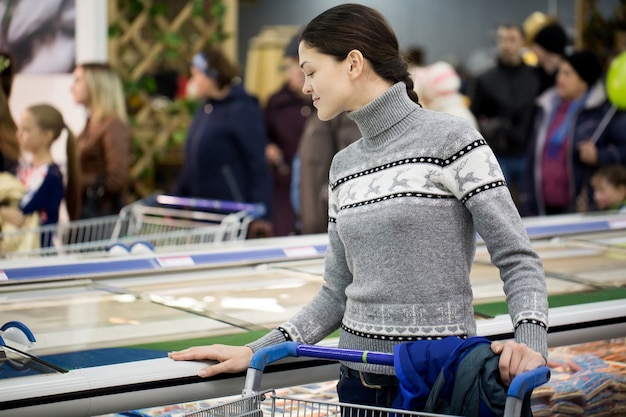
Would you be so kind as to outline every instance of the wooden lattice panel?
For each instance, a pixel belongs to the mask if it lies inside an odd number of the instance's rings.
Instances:
[[[120,6],[125,0],[119,0],[111,3],[109,14],[110,24],[115,26],[120,35],[109,39],[110,62],[122,75],[127,80],[136,81],[147,74],[161,68],[163,64],[180,71],[185,70],[192,55],[208,44],[214,36],[216,29],[215,21],[205,9],[201,17],[194,13],[193,2],[169,1],[165,6],[168,13],[160,14],[154,14],[154,5],[164,1],[148,0],[137,0],[144,8],[140,11],[135,13]],[[178,40],[175,45],[168,45],[168,40]]]
[[[203,49],[213,42],[217,26],[207,7],[203,7],[201,16],[194,9],[194,1],[133,0],[133,6],[129,7],[130,2],[126,0],[111,0],[109,4],[109,27],[115,29],[109,39],[109,62],[119,73],[126,85],[141,85],[140,81],[145,77],[162,70],[176,71],[182,74],[186,73],[193,54]],[[173,111],[159,99],[158,106],[148,92],[140,90],[133,93],[132,104],[132,118],[135,149],[131,174],[131,191],[136,197],[141,198],[154,192],[153,176],[155,164],[159,155],[166,153],[172,144],[172,136],[174,132],[186,129],[190,121],[190,116],[184,111]]]

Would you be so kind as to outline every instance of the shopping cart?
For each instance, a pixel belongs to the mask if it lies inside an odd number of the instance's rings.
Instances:
[[[315,401],[295,397],[279,396],[272,390],[260,391],[262,374],[266,365],[284,358],[302,356],[353,362],[360,362],[394,366],[394,354],[333,348],[314,345],[305,345],[295,342],[285,342],[280,344],[260,349],[254,354],[248,369],[241,398],[201,410],[188,413],[184,417],[288,417],[334,417],[400,417],[404,416],[441,417],[441,414],[418,412],[388,408],[365,406],[329,401]],[[508,388],[504,413],[504,417],[519,417],[522,412],[522,404],[525,397],[535,388],[547,382],[550,377],[550,369],[544,366],[517,376]],[[271,402],[271,406],[264,409],[262,405],[269,395]]]
[[[45,225],[38,228],[0,232],[0,258],[10,258],[78,254],[93,256],[108,253],[112,247],[129,251],[139,243],[140,248],[164,252],[175,249],[182,250],[209,244],[246,239],[249,223],[265,214],[265,205],[227,201],[178,197],[166,195],[154,195],[123,207],[117,215],[75,221],[53,225]],[[36,243],[25,248],[19,245],[26,241]]]

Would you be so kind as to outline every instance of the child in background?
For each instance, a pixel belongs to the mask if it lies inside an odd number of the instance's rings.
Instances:
[[[17,175],[22,184],[26,187],[26,193],[21,199],[17,207],[2,207],[2,219],[19,227],[23,226],[26,216],[35,212],[39,214],[39,225],[57,224],[59,217],[59,207],[64,195],[63,177],[59,168],[53,161],[50,149],[52,142],[58,138],[63,129],[67,129],[61,114],[52,106],[42,104],[29,107],[22,114],[18,124],[18,139],[21,152],[32,154],[31,162],[22,162],[17,170]],[[42,235],[41,247],[50,246],[49,236]],[[68,136],[73,134],[68,130]]]
[[[626,212],[626,166],[617,164],[600,168],[592,178],[593,196],[597,210],[616,210],[620,212]]]

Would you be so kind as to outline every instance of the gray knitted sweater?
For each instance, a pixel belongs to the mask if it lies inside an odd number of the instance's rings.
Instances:
[[[359,125],[363,138],[336,154],[330,172],[328,247],[325,260],[325,283],[315,298],[290,320],[249,346],[255,349],[290,339],[308,344],[316,343],[340,327],[339,347],[372,351],[393,352],[393,346],[403,342],[452,336],[473,336],[476,332],[469,275],[475,252],[477,232],[485,241],[493,263],[499,268],[517,341],[522,342],[547,357],[547,293],[542,265],[531,245],[494,155],[480,134],[461,119],[442,113],[422,109],[408,98],[404,83],[398,83],[372,102],[348,115]],[[394,370],[384,366],[355,363],[348,366],[363,371],[390,374]]]

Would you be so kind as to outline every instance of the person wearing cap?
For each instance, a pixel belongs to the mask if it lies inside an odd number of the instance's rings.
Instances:
[[[272,234],[269,216],[271,209],[271,185],[264,152],[266,137],[262,111],[257,99],[246,92],[239,77],[239,71],[220,50],[215,49],[205,52],[200,52],[193,56],[190,71],[189,88],[204,100],[195,113],[188,129],[185,145],[183,167],[172,192],[177,196],[254,203],[263,203],[266,207],[266,216],[250,225],[249,236],[254,237],[268,236]]]
[[[593,174],[599,167],[626,162],[626,114],[622,111],[614,111],[607,97],[602,79],[603,69],[599,58],[591,51],[584,50],[565,55],[559,67],[555,87],[550,88],[537,98],[538,110],[530,151],[527,180],[523,197],[523,215],[544,215],[569,213],[580,211],[581,206],[588,207],[590,203],[589,183]]]
[[[531,42],[530,48],[537,57],[536,73],[540,80],[540,89],[538,94],[540,94],[549,88],[555,85],[557,71],[562,58],[565,54],[566,48],[568,44],[568,37],[563,27],[557,21],[546,25],[537,32]]]
[[[312,103],[310,98],[303,93],[304,75],[299,66],[298,55],[298,35],[294,35],[285,49],[281,65],[285,80],[281,88],[270,97],[265,108],[265,121],[268,134],[268,143],[266,147],[266,157],[270,166],[273,181],[272,186],[273,223],[275,236],[286,236],[296,233],[296,214],[290,200],[293,163],[304,128],[305,121],[312,112]]]
[[[525,160],[534,110],[534,102],[540,87],[539,78],[534,69],[523,62],[522,51],[524,43],[523,29],[519,25],[503,23],[498,26],[496,43],[499,53],[496,65],[478,76],[472,92],[470,109],[477,119],[480,131],[494,152],[497,158],[516,204],[519,205],[520,180],[524,174]]]

